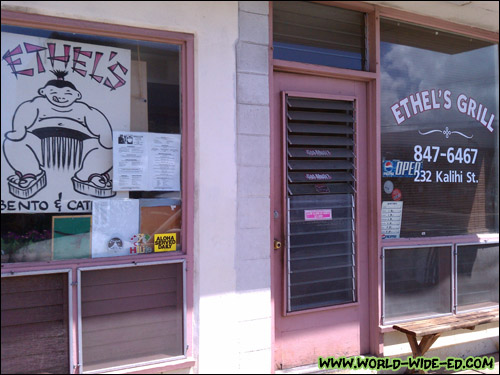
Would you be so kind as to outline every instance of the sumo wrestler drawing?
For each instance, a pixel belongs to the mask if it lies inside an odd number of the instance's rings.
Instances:
[[[6,133],[3,150],[7,161],[15,173],[8,177],[9,192],[20,199],[27,199],[35,195],[47,185],[46,168],[65,169],[75,171],[72,177],[73,189],[79,193],[99,198],[110,197],[116,195],[112,191],[112,182],[109,174],[112,167],[112,130],[109,122],[103,113],[82,101],[82,95],[74,84],[64,79],[68,72],[64,71],[52,71],[57,79],[49,80],[46,85],[38,90],[38,96],[19,105],[14,114],[12,122],[12,130]]]

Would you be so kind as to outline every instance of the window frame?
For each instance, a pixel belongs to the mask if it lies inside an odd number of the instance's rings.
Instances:
[[[440,29],[444,31],[457,33],[466,36],[480,39],[499,44],[499,33],[415,13],[379,5],[359,2],[348,2],[314,1],[314,2],[346,9],[355,10],[366,13],[366,39],[368,67],[368,71],[359,71],[274,59],[270,56],[269,76],[276,72],[293,73],[314,76],[356,80],[367,83],[367,100],[368,104],[367,121],[370,132],[371,140],[369,146],[374,154],[370,165],[374,172],[369,179],[373,186],[371,190],[369,207],[371,215],[369,223],[373,230],[369,239],[369,244],[373,250],[369,252],[368,260],[371,265],[369,280],[370,310],[370,349],[374,355],[383,355],[383,345],[380,345],[381,335],[392,330],[392,326],[383,325],[382,306],[384,296],[380,286],[383,281],[382,256],[384,247],[395,247],[424,245],[429,246],[450,243],[482,241],[491,240],[499,242],[499,233],[461,236],[438,237],[423,239],[410,239],[406,238],[392,239],[382,239],[380,235],[381,231],[381,216],[382,194],[381,185],[382,177],[381,164],[380,97],[381,91],[380,82],[381,78],[380,63],[380,18],[411,23],[415,25]],[[273,12],[272,2],[269,1],[269,45],[272,46],[273,38],[272,22]],[[271,126],[271,138],[278,137],[276,128]],[[273,166],[273,160],[271,166],[271,174],[282,172]],[[277,230],[271,227],[271,238],[277,235]],[[277,110],[271,101],[271,112]],[[271,208],[275,199],[271,194]],[[284,278],[281,283],[286,283]]]
[[[451,315],[454,315],[455,295],[455,274],[454,270],[456,269],[454,256],[455,252],[455,243],[441,243],[439,244],[434,244],[397,246],[384,246],[382,249],[382,257],[381,261],[382,265],[382,309],[381,320],[384,325],[404,322]],[[428,248],[430,247],[449,247],[450,249],[450,312],[435,314],[421,315],[417,317],[388,320],[385,319],[386,288],[385,269],[386,250],[405,249]]]
[[[469,243],[455,243],[454,248],[454,253],[453,258],[455,279],[453,287],[454,291],[453,310],[454,314],[458,315],[464,313],[486,310],[491,308],[491,306],[480,307],[472,308],[459,309],[458,302],[458,256],[459,246],[490,245],[499,244],[499,240],[489,239],[489,240],[473,242]]]
[[[95,374],[129,369],[135,367],[152,365],[186,359],[187,355],[188,345],[186,341],[187,333],[187,319],[186,266],[186,262],[183,258],[163,261],[113,265],[101,266],[81,267],[77,269],[77,285],[78,285],[77,300],[78,321],[77,322],[78,360],[80,371],[87,374]],[[167,358],[148,361],[126,365],[98,369],[85,372],[84,370],[82,337],[83,335],[82,308],[82,272],[122,268],[146,267],[166,264],[182,264],[182,279],[183,308],[182,312],[183,318],[183,355]]]
[[[500,53],[499,37],[498,33],[479,29],[468,26],[464,26],[426,16],[422,16],[406,12],[388,8],[380,7],[377,16],[377,64],[378,106],[379,104],[377,123],[379,135],[378,146],[378,156],[380,160],[377,170],[379,186],[382,186],[383,177],[381,172],[382,158],[382,140],[383,136],[381,128],[381,114],[380,99],[382,95],[381,90],[381,63],[380,48],[381,40],[380,23],[385,20],[405,23],[417,27],[454,34],[466,38],[473,38],[485,42],[496,44]],[[400,247],[397,245],[410,243],[416,246],[423,244],[431,246],[433,244],[437,245],[447,239],[455,244],[461,243],[482,241],[487,240],[492,236],[498,240],[500,232],[486,232],[465,234],[443,235],[432,237],[406,237],[383,239],[381,241],[381,246],[393,246]],[[379,192],[379,208],[382,204],[382,188]],[[381,223],[381,211],[377,213]],[[380,229],[378,233],[383,233]]]
[[[181,186],[182,226],[181,230],[183,241],[183,248],[181,253],[171,254],[166,253],[140,254],[119,257],[121,261],[153,261],[166,258],[188,258],[193,247],[194,199],[194,84],[194,36],[190,34],[140,28],[120,25],[106,24],[67,18],[26,14],[9,11],[2,11],[1,19],[2,25],[15,26],[99,36],[163,43],[176,45],[180,47],[180,89],[181,147]],[[79,263],[93,264],[102,261],[118,262],[118,257],[112,258],[88,259],[74,259],[44,262],[8,263],[1,264],[3,269],[17,269],[32,265],[42,264],[57,267]]]
[[[499,33],[470,26],[462,25],[449,21],[439,19],[428,16],[416,14],[401,10],[380,6],[376,6],[377,30],[376,43],[377,53],[377,96],[381,96],[380,82],[381,78],[380,73],[380,22],[382,18],[394,21],[399,21],[412,24],[418,26],[437,29],[447,32],[478,39],[499,45]],[[447,240],[456,243],[481,242],[491,240],[499,242],[499,232],[495,233],[466,235],[459,235],[442,237],[424,238],[381,239],[381,247],[403,246],[409,243],[413,246],[424,245],[440,244]],[[381,137],[380,126],[380,109],[378,109],[377,117],[378,136]],[[380,166],[377,170],[377,176],[378,184],[381,185],[382,177]],[[378,198],[379,202],[378,206],[381,207],[381,188],[378,186]],[[381,151],[380,144],[381,140],[379,139],[378,157],[381,161]],[[379,223],[381,216],[380,207],[378,213]],[[380,160],[379,166],[382,164]],[[379,234],[381,232],[379,227]]]
[[[465,309],[458,309],[458,279],[457,271],[458,248],[459,246],[482,245],[498,244],[499,240],[492,237],[470,242],[465,242],[459,241],[450,243],[440,242],[439,243],[431,242],[425,244],[415,245],[408,245],[408,240],[406,241],[406,245],[384,246],[382,248],[381,264],[382,278],[382,285],[381,296],[382,301],[381,326],[392,326],[392,324],[431,318],[442,316],[466,314],[470,312],[487,310],[492,308],[492,306],[488,306]],[[385,317],[385,291],[385,263],[386,255],[384,251],[394,249],[412,249],[424,247],[434,247],[441,247],[450,246],[452,252],[451,255],[451,263],[450,276],[451,280],[450,284],[451,292],[451,309],[450,313],[423,315],[416,317],[405,319],[386,320]]]
[[[499,36],[498,32],[494,32],[439,19],[428,16],[420,15],[401,10],[383,7],[384,6],[376,6],[377,28],[376,34],[377,76],[377,94],[379,99],[381,94],[380,83],[381,78],[379,62],[380,62],[380,20],[383,18],[394,21],[399,21],[412,24],[418,26],[432,28],[497,44],[499,44]],[[451,242],[453,243],[454,253],[452,259],[452,263],[456,269],[455,249],[459,245],[482,243],[481,244],[492,242],[499,243],[499,232],[492,233],[446,236],[427,238],[414,238],[380,239],[380,276],[379,280],[385,285],[384,268],[384,261],[383,256],[385,248],[398,248],[406,246],[410,247],[425,246],[439,246]],[[388,328],[393,326],[388,324],[383,320],[385,293],[385,289],[379,293],[380,308],[378,332],[386,332]],[[381,161],[377,170],[378,192],[378,207],[377,212],[379,225],[378,229],[380,234],[381,210],[382,197],[381,190],[382,175],[380,166]],[[377,108],[377,126],[378,137],[382,136],[380,129],[380,108]],[[456,305],[456,291],[454,290],[452,294],[454,309]],[[380,137],[378,141],[379,145],[377,159],[381,159]],[[455,308],[452,313],[458,315],[467,311],[461,311],[457,312]],[[456,277],[452,288],[456,289]],[[486,307],[477,310],[483,310],[488,308]],[[456,275],[455,271],[452,272]]]
[[[70,331],[71,366],[69,373],[78,372],[80,364],[78,354],[82,347],[77,338],[81,333],[76,326],[78,320],[77,297],[79,293],[76,276],[80,268],[111,267],[123,267],[156,263],[183,263],[184,323],[183,331],[184,337],[184,355],[182,360],[170,365],[168,360],[158,361],[160,367],[155,368],[165,371],[171,369],[194,367],[193,354],[193,334],[192,330],[194,278],[194,168],[195,162],[194,139],[194,102],[195,98],[194,69],[194,44],[195,38],[193,34],[117,24],[110,24],[69,18],[40,15],[7,10],[2,10],[1,19],[2,25],[14,26],[107,37],[171,44],[180,46],[180,96],[181,160],[181,189],[182,219],[181,223],[182,251],[171,254],[166,252],[102,258],[77,259],[43,262],[2,263],[2,277],[6,276],[39,273],[57,273],[70,271],[69,293],[72,297],[69,303],[71,324]],[[131,369],[145,365],[141,363],[127,366]]]
[[[369,295],[371,307],[369,313],[370,351],[375,354],[381,354],[380,335],[381,294],[380,287],[381,278],[379,262],[381,253],[380,222],[380,188],[378,182],[381,178],[380,170],[375,167],[379,164],[380,156],[379,144],[380,140],[378,98],[380,92],[379,81],[380,77],[379,60],[379,6],[358,2],[337,2],[323,1],[322,4],[364,12],[365,16],[367,59],[367,71],[361,71],[273,59],[272,53],[269,57],[269,74],[271,78],[274,73],[290,73],[313,77],[322,77],[349,80],[366,83],[366,108],[367,146],[373,153],[373,157],[370,161],[371,170],[367,180],[373,185],[373,189],[369,189],[367,206],[370,214],[366,223],[370,229],[370,234],[367,239],[367,246],[373,250],[368,252],[369,273],[367,294]],[[336,306],[287,314],[286,308],[282,308],[279,313],[291,317],[295,315],[319,312],[325,310],[343,309],[349,306],[355,306],[356,302],[353,304]],[[269,2],[269,46],[273,45],[273,9],[272,2]],[[277,167],[277,159],[283,155],[271,153],[271,175],[282,172],[281,167]],[[271,238],[280,237],[284,232],[284,228],[277,228],[271,225]],[[271,140],[280,138],[280,127],[271,126],[270,134]],[[271,193],[271,207],[276,207],[277,196]],[[271,113],[280,110],[272,100],[271,102]],[[286,302],[285,286],[279,297]],[[285,278],[275,282],[285,285]],[[271,190],[276,188],[271,179]],[[270,90],[270,95],[273,96],[272,84]],[[273,256],[270,263],[273,264]]]
[[[62,274],[67,273],[68,283],[68,346],[69,344],[68,353],[69,357],[68,360],[69,366],[68,370],[68,374],[71,374],[76,367],[74,359],[74,348],[75,350],[73,328],[74,324],[73,305],[73,292],[72,288],[73,270],[69,268],[53,270],[45,270],[17,272],[3,273],[1,275],[2,278],[6,278],[28,276],[32,276],[52,274]]]
[[[331,2],[313,1],[301,1],[304,3],[311,3],[313,6],[318,5],[328,6],[332,8],[337,8],[341,10],[361,13],[363,17],[363,33],[362,38],[364,43],[362,55],[360,60],[361,64],[361,69],[347,68],[334,65],[326,65],[316,64],[309,62],[302,62],[292,59],[278,59],[273,57],[274,45],[274,1],[269,1],[270,39],[270,44],[271,48],[270,59],[275,62],[284,62],[287,66],[287,62],[292,64],[292,66],[299,66],[303,64],[306,66],[322,67],[328,69],[333,69],[341,71],[348,71],[353,72],[353,74],[373,71],[372,63],[373,64],[375,50],[378,48],[374,42],[374,41],[369,38],[369,33],[372,29],[373,23],[370,13],[373,13],[374,6],[353,2],[349,4],[328,4]],[[312,46],[306,45],[304,47],[310,47]]]

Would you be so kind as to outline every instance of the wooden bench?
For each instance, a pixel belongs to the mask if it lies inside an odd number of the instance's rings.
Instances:
[[[442,333],[458,329],[465,329],[474,330],[477,325],[498,321],[499,319],[499,308],[485,310],[466,313],[414,321],[397,324],[392,326],[396,330],[405,333],[409,342],[412,352],[414,358],[422,356],[427,352]],[[417,343],[417,336],[423,337],[419,343]]]

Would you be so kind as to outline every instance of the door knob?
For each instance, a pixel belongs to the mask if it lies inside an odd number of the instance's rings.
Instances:
[[[281,248],[282,247],[282,243],[280,241],[276,240],[274,240],[274,249],[276,250]]]

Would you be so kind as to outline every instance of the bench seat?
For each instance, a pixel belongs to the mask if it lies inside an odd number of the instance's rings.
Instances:
[[[466,329],[473,330],[478,325],[492,322],[499,321],[499,307],[491,309],[433,318],[401,323],[393,325],[394,329],[406,334],[414,358],[424,355],[439,337],[442,333],[458,329]],[[418,336],[422,337],[420,343],[416,342]],[[419,373],[425,373],[420,370]]]
[[[457,329],[470,329],[478,325],[493,322],[499,320],[499,308],[489,309],[490,310],[477,311],[454,315],[440,317],[402,323],[394,325],[393,328],[404,333],[416,336],[423,336],[433,334],[441,333]]]

